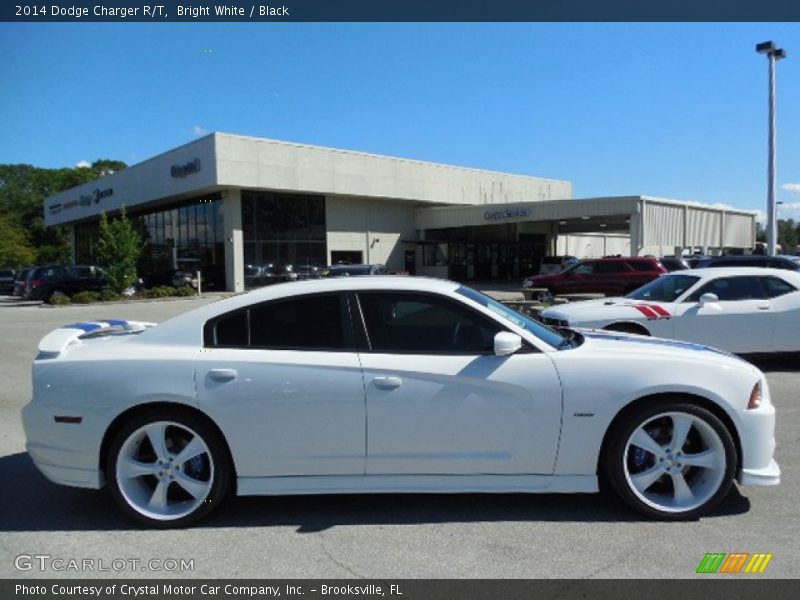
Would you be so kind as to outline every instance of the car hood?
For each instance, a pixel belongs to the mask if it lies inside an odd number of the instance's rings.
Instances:
[[[629,354],[639,358],[650,356],[675,360],[687,360],[692,362],[711,363],[732,367],[756,374],[760,373],[757,368],[746,361],[729,352],[701,344],[683,341],[601,330],[579,328],[575,330],[585,338],[581,349],[594,353],[624,359],[624,355]]]
[[[581,301],[553,307],[541,311],[541,317],[564,320],[572,324],[580,325],[581,322],[597,320],[606,320],[624,317],[629,319],[646,318],[664,318],[673,315],[673,304],[664,302],[653,302],[631,299],[623,297],[608,297],[600,299]]]

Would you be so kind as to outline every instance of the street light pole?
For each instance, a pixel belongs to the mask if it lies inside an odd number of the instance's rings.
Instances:
[[[776,171],[776,163],[775,126],[776,122],[775,81],[775,66],[777,61],[786,57],[785,50],[776,47],[772,41],[756,44],[756,52],[766,54],[768,58],[769,80],[769,113],[768,136],[768,172],[767,201],[767,255],[776,255],[777,221],[777,215],[775,193]]]

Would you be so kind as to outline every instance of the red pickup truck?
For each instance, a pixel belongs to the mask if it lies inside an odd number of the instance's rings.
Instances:
[[[610,258],[586,259],[556,274],[530,276],[523,281],[523,288],[541,288],[546,291],[541,294],[540,300],[545,300],[554,295],[588,293],[601,293],[607,296],[622,296],[642,286],[668,271],[657,257],[608,257]]]

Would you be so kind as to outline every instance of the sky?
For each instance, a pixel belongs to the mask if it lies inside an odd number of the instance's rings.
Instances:
[[[215,130],[572,181],[574,197],[638,194],[764,210],[766,203],[768,60],[754,51],[757,42],[773,39],[789,56],[778,64],[778,217],[800,219],[800,46],[794,47],[800,24],[553,24],[408,24],[264,23],[228,24],[171,23],[167,24],[113,23],[1,24],[0,32],[0,163],[26,163],[44,167],[64,167],[106,158],[136,163]]]

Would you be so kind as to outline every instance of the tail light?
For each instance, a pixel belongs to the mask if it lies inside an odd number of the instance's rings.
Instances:
[[[30,286],[33,288],[39,287],[41,284],[41,280],[39,279],[32,279],[30,283]]]
[[[753,388],[751,392],[747,407],[748,410],[755,409],[759,407],[762,400],[762,393],[761,384],[759,381]]]

